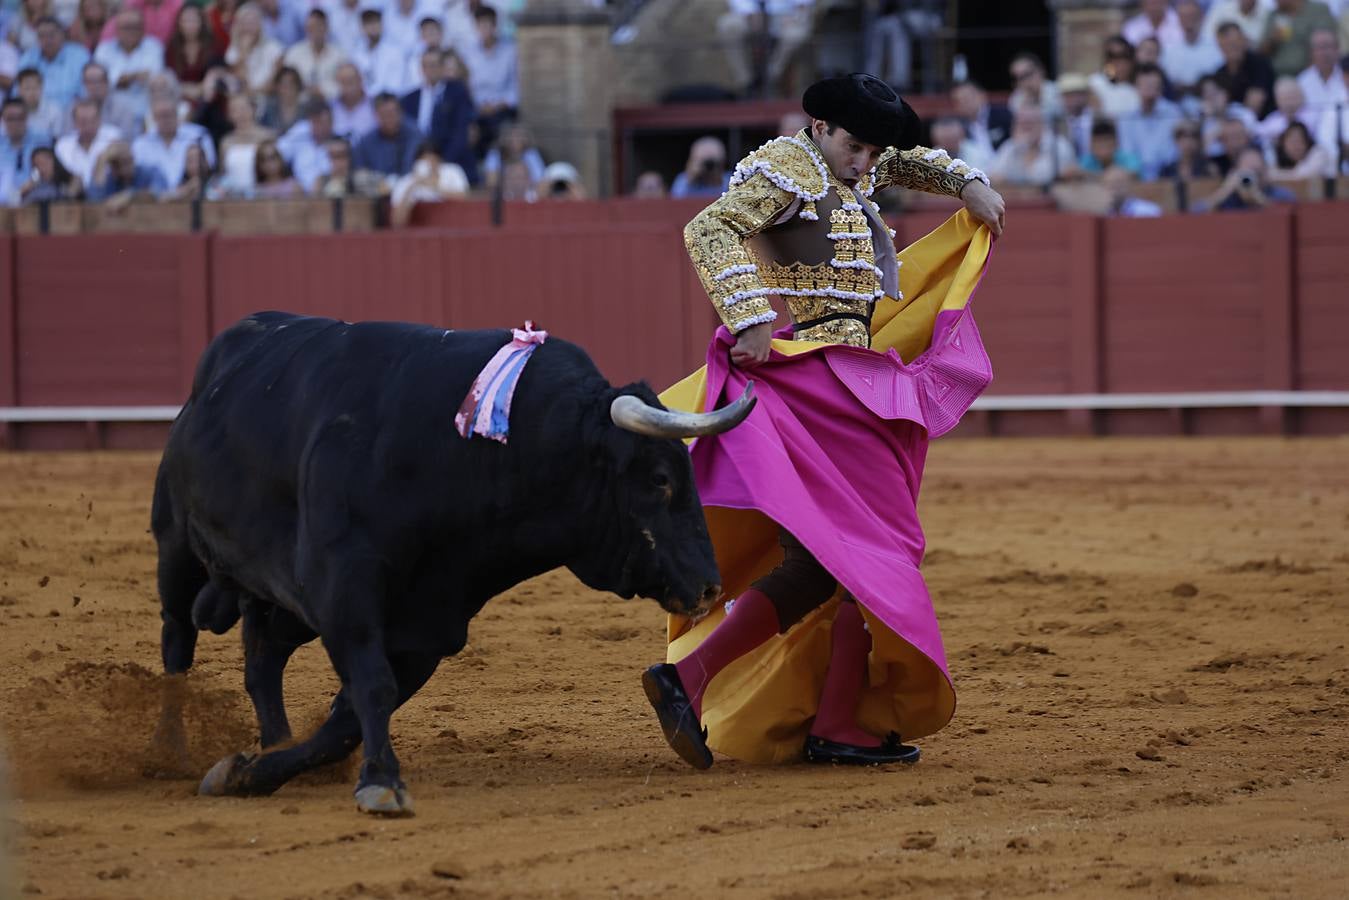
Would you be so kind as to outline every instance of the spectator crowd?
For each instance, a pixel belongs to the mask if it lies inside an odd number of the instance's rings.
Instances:
[[[933,144],[987,171],[996,184],[1043,188],[1066,182],[1096,181],[1108,190],[1117,214],[1156,215],[1159,208],[1130,194],[1136,181],[1221,179],[1216,192],[1190,199],[1195,209],[1243,209],[1294,199],[1296,183],[1349,173],[1349,0],[1142,0],[1138,14],[1126,21],[1121,33],[1104,41],[1101,67],[1093,73],[1065,73],[1051,81],[1041,60],[1030,54],[1017,55],[1010,64],[1011,91],[1006,105],[994,105],[977,83],[959,83],[952,89],[953,114],[933,122]]]
[[[512,16],[525,4],[519,0],[208,0],[0,0],[0,96],[3,100],[3,128],[0,132],[0,206],[55,200],[125,203],[135,198],[186,199],[390,196],[396,216],[416,200],[437,199],[499,186],[507,200],[582,194],[577,169],[564,163],[547,167],[518,115],[519,93]]]

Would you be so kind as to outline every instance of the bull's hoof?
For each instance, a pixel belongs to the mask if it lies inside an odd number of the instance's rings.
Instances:
[[[367,785],[356,790],[355,798],[358,811],[368,814],[387,817],[410,817],[414,815],[414,806],[412,798],[406,788],[395,788],[379,785]]]
[[[210,769],[199,785],[198,794],[204,796],[226,796],[241,795],[245,792],[240,789],[239,776],[250,761],[250,757],[242,753],[237,753],[219,761]]]

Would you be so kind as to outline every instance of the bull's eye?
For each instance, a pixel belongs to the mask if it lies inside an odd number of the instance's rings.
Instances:
[[[662,490],[666,490],[670,488],[671,484],[669,476],[662,472],[654,472],[651,477],[652,485],[656,488]]]

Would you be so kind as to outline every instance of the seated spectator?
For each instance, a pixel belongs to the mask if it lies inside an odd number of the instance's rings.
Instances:
[[[327,0],[316,5],[323,8],[328,19],[330,41],[349,59],[364,39],[362,31],[361,17],[364,6],[361,0]]]
[[[543,177],[538,183],[541,197],[553,200],[581,200],[586,198],[586,192],[579,173],[573,165],[566,162],[559,161],[550,164],[545,170]]]
[[[257,145],[254,157],[253,187],[251,195],[255,198],[272,200],[285,199],[296,199],[304,196],[304,191],[294,177],[290,168],[277,148],[275,141],[268,139]]]
[[[1322,113],[1316,131],[1317,144],[1325,149],[1330,159],[1341,161],[1341,174],[1349,174],[1349,105],[1342,109],[1329,109]],[[1340,64],[1345,73],[1346,86],[1349,86],[1349,56]]]
[[[124,97],[112,92],[106,68],[100,63],[89,61],[82,70],[83,96],[99,105],[103,121],[117,128],[123,137],[131,139],[138,135],[144,127],[144,118],[138,115],[134,105]]]
[[[1145,66],[1156,67],[1160,72],[1161,47],[1157,39],[1149,37],[1144,39],[1136,48],[1135,57],[1135,72]],[[1170,98],[1173,94],[1173,90],[1164,72],[1162,72],[1163,88],[1163,96]]]
[[[1099,104],[1097,97],[1091,90],[1087,76],[1075,73],[1066,73],[1059,78],[1056,84],[1063,106],[1063,116],[1062,131],[1072,144],[1078,156],[1087,151],[1090,143],[1091,129],[1096,117],[1094,106]]]
[[[75,17],[68,30],[68,37],[71,42],[83,47],[91,54],[102,40],[102,35],[111,17],[111,5],[108,0],[80,0]]]
[[[479,39],[465,49],[464,62],[468,70],[470,93],[477,107],[479,136],[477,151],[481,157],[496,140],[501,126],[507,121],[516,118],[519,96],[516,50],[515,45],[499,37],[497,12],[491,6],[481,6],[474,14]]]
[[[222,61],[214,45],[214,40],[201,7],[188,4],[180,7],[165,49],[164,63],[166,68],[174,73],[181,87],[183,96],[194,103],[202,101],[202,82],[209,67],[216,65]]]
[[[354,170],[352,162],[353,153],[350,145],[344,138],[334,137],[327,142],[328,172],[319,179],[315,193],[319,196],[330,199],[379,196],[384,191],[384,180],[378,173]]]
[[[27,113],[27,126],[30,131],[49,142],[67,131],[67,111],[44,96],[42,76],[36,69],[27,68],[20,71],[16,79],[17,87],[15,94],[25,106]]]
[[[32,153],[36,148],[50,144],[45,136],[36,134],[28,127],[28,113],[26,104],[18,98],[9,98],[0,107],[0,118],[3,122],[3,129],[0,133],[0,169],[13,174],[18,184],[24,182],[30,174]]]
[[[1111,205],[1109,215],[1120,217],[1156,217],[1162,215],[1162,208],[1155,203],[1134,196],[1135,178],[1133,172],[1120,166],[1111,166],[1102,174],[1102,183],[1109,193]]]
[[[410,171],[423,138],[419,130],[405,118],[396,96],[383,92],[375,98],[374,109],[377,126],[358,140],[354,148],[353,163],[358,170],[367,170],[393,177],[404,175]]]
[[[305,40],[288,47],[282,58],[284,64],[297,70],[305,84],[332,100],[337,96],[339,88],[337,76],[338,70],[346,61],[346,55],[328,40],[327,16],[322,9],[315,8],[310,10],[304,24]],[[267,80],[272,77],[269,72]]]
[[[1245,123],[1239,119],[1230,117],[1222,121],[1219,136],[1220,152],[1211,155],[1210,160],[1220,176],[1226,176],[1236,164],[1241,154],[1252,147],[1251,137]]]
[[[1025,104],[1015,115],[1012,136],[998,151],[989,170],[990,177],[997,181],[1019,186],[1047,187],[1060,178],[1073,177],[1079,173],[1071,144],[1064,137],[1054,134],[1047,128],[1040,108]]]
[[[1113,118],[1137,112],[1141,103],[1132,82],[1135,65],[1135,52],[1133,46],[1122,37],[1116,36],[1107,39],[1105,43],[1105,59],[1102,70],[1089,76],[1089,83],[1098,100],[1102,115]]]
[[[1182,27],[1176,10],[1172,9],[1169,0],[1141,0],[1139,14],[1126,21],[1121,30],[1122,36],[1136,48],[1144,39],[1155,39],[1164,47],[1180,40]]]
[[[233,18],[228,47],[224,57],[227,66],[246,90],[255,93],[264,93],[271,84],[283,57],[283,47],[264,33],[261,10],[253,3],[249,2],[239,7]]]
[[[1258,118],[1244,105],[1230,101],[1226,91],[1214,76],[1207,76],[1201,80],[1199,115],[1203,124],[1205,144],[1210,154],[1222,153],[1220,134],[1223,122],[1230,118],[1236,118],[1244,124],[1249,132],[1253,133],[1258,130]]]
[[[951,99],[957,115],[965,121],[969,139],[980,146],[986,157],[990,157],[1011,136],[1012,116],[1008,107],[990,105],[986,93],[978,83],[967,81],[956,84],[951,90]]]
[[[129,10],[138,12],[146,35],[152,38],[162,46],[166,45],[173,31],[175,20],[184,0],[120,0],[117,8],[121,11]],[[115,21],[110,21],[105,26],[100,43],[113,40],[117,37],[117,26]]]
[[[1231,22],[1239,26],[1251,46],[1258,45],[1263,38],[1268,20],[1274,5],[1274,0],[1215,0],[1209,6],[1203,26],[1204,34],[1209,38],[1216,41],[1219,28],[1225,23]]]
[[[95,166],[106,150],[113,142],[123,138],[122,133],[114,126],[103,122],[99,106],[95,100],[85,99],[76,102],[72,112],[74,131],[63,136],[56,142],[55,153],[62,166],[80,180],[86,188],[91,185]]]
[[[301,41],[306,32],[306,23],[302,4],[283,0],[254,0],[257,4],[262,17],[264,32],[283,47],[291,47]]]
[[[402,227],[408,224],[416,204],[422,202],[439,202],[465,196],[469,189],[469,182],[463,170],[455,164],[442,161],[430,143],[424,142],[419,149],[412,170],[394,183],[390,196],[392,225]]]
[[[1055,84],[1047,81],[1044,64],[1037,56],[1028,52],[1021,52],[1014,56],[1009,67],[1010,76],[1013,89],[1009,99],[1009,106],[1014,114],[1021,105],[1028,104],[1039,106],[1047,118],[1052,119],[1059,117],[1062,112],[1062,104]]]
[[[405,94],[416,89],[422,82],[422,57],[425,52],[433,49],[446,53],[442,24],[440,20],[434,16],[424,16],[419,25],[419,38],[411,53],[406,54],[406,62],[403,75],[403,85],[399,92]],[[450,49],[449,53],[456,52]]]
[[[896,90],[902,92],[909,91],[913,67],[913,47],[916,40],[927,40],[935,36],[943,26],[942,16],[933,10],[930,3],[900,2],[896,0],[874,0],[866,5],[874,14],[865,29],[866,45],[866,59],[863,69],[880,77]],[[930,44],[924,54],[930,57],[932,49]]]
[[[216,162],[214,148],[205,129],[195,124],[179,122],[177,103],[169,98],[160,98],[152,101],[151,112],[153,128],[135,139],[131,146],[136,165],[159,170],[164,187],[181,183],[187,147],[199,143],[206,151],[213,166]]]
[[[529,171],[531,182],[541,182],[546,167],[542,154],[534,143],[532,136],[527,127],[519,123],[509,123],[502,131],[498,145],[492,148],[483,162],[482,169],[485,187],[494,191],[500,178],[503,163],[523,163]]]
[[[349,54],[349,60],[359,69],[366,89],[376,93],[385,92],[394,93],[402,90],[404,78],[405,51],[385,37],[383,27],[383,13],[377,8],[367,8],[361,12],[362,37],[356,49]]]
[[[985,157],[981,148],[969,140],[964,121],[954,116],[944,116],[934,121],[931,126],[931,148],[945,150],[953,159],[960,158],[973,168],[986,169],[991,162],[992,157]]]
[[[1296,195],[1286,188],[1269,182],[1264,155],[1257,148],[1247,148],[1239,154],[1222,184],[1213,194],[1195,204],[1195,212],[1261,209],[1273,202],[1296,202]]]
[[[1314,126],[1320,117],[1307,109],[1303,92],[1297,80],[1284,75],[1275,82],[1275,101],[1276,109],[1261,121],[1255,132],[1265,147],[1273,147],[1292,123],[1301,121],[1310,127]]]
[[[298,72],[291,67],[283,67],[278,70],[273,82],[272,89],[265,98],[259,118],[259,124],[279,134],[286,132],[302,118],[306,97],[303,82]]]
[[[336,73],[337,93],[331,104],[334,134],[352,141],[358,140],[376,127],[375,110],[365,91],[359,71],[351,63],[342,63]]]
[[[179,184],[161,195],[160,199],[166,201],[212,200],[224,196],[225,192],[220,185],[213,167],[203,147],[199,144],[193,144],[188,147],[185,154],[183,175]]]
[[[727,155],[724,143],[716,137],[704,136],[695,140],[691,146],[684,170],[675,177],[670,189],[670,196],[675,198],[694,197],[718,197],[728,189],[731,173],[727,166]]]
[[[1119,121],[1119,136],[1124,157],[1136,162],[1136,166],[1120,163],[1145,180],[1152,180],[1158,177],[1162,168],[1175,159],[1175,147],[1171,137],[1175,123],[1183,117],[1180,108],[1163,96],[1163,74],[1156,65],[1145,64],[1138,67],[1135,78],[1135,85],[1140,101],[1140,110],[1132,115],[1121,117]]]
[[[251,95],[241,93],[230,97],[228,107],[231,128],[220,143],[221,168],[223,173],[222,182],[225,189],[240,196],[251,196],[254,188],[254,176],[257,169],[256,154],[262,143],[275,140],[275,132],[259,124],[257,120],[256,105]]]
[[[323,176],[329,174],[329,152],[328,145],[334,136],[332,128],[332,111],[328,104],[320,98],[313,98],[307,103],[304,119],[293,126],[278,142],[278,147],[290,165],[301,186],[309,193],[315,193]]]
[[[663,176],[658,172],[649,170],[640,174],[636,180],[631,196],[641,199],[661,199],[666,197],[666,186]]]
[[[718,37],[730,66],[735,90],[742,93],[757,94],[779,84],[796,52],[810,39],[813,28],[813,0],[771,0],[767,5],[767,21],[764,20],[764,6],[757,0],[726,0],[729,10],[720,17],[717,24]],[[763,67],[763,84],[751,62],[759,36],[766,33],[773,39],[773,47]],[[470,72],[474,61],[469,59]]]
[[[123,8],[114,19],[117,38],[101,42],[93,57],[106,68],[115,92],[124,97],[143,115],[149,106],[147,83],[151,76],[163,70],[165,49],[160,41],[146,34],[142,15],[137,9]]]
[[[66,41],[64,29],[56,19],[48,17],[36,23],[36,44],[21,55],[18,65],[19,70],[32,69],[37,71],[42,81],[44,98],[60,108],[64,114],[74,100],[79,89],[82,69],[91,57],[84,47]]]
[[[1296,77],[1311,114],[1318,117],[1327,109],[1340,105],[1349,105],[1349,91],[1346,87],[1345,71],[1340,66],[1340,44],[1337,34],[1332,29],[1318,29],[1310,35],[1310,52],[1311,64]]]
[[[1314,143],[1305,123],[1294,121],[1279,138],[1275,146],[1275,167],[1269,174],[1269,180],[1276,182],[1295,182],[1332,177],[1334,173],[1334,161],[1324,148]]]
[[[528,166],[522,161],[508,162],[503,163],[500,184],[500,192],[503,200],[512,201],[535,202],[538,198],[538,182],[531,176]]]
[[[1324,29],[1334,32],[1338,26],[1335,17],[1324,3],[1313,0],[1276,0],[1276,10],[1269,16],[1259,49],[1270,61],[1276,75],[1296,76],[1310,65],[1310,39],[1313,32]]]
[[[135,159],[132,149],[125,141],[117,140],[110,144],[96,163],[90,183],[86,191],[86,198],[91,202],[105,202],[117,199],[124,202],[135,195],[148,194],[156,197],[167,190],[169,182],[165,178],[163,169],[157,165],[138,163]]]
[[[437,18],[433,10],[436,4],[424,3],[419,0],[390,0],[384,5],[385,31],[390,44],[403,55],[413,53],[418,43],[421,22],[428,17]]]
[[[238,11],[242,5],[242,0],[213,0],[209,5],[207,16],[212,33],[214,43],[218,52],[222,54],[226,53],[231,45],[233,27]]]
[[[1204,151],[1204,144],[1199,123],[1188,120],[1176,122],[1173,128],[1173,135],[1178,156],[1175,161],[1163,167],[1160,174],[1164,178],[1186,181],[1213,177],[1217,175],[1217,171]]]
[[[1198,0],[1179,0],[1176,6],[1176,13],[1181,29],[1179,38],[1163,48],[1160,65],[1175,90],[1185,94],[1194,93],[1201,77],[1217,70],[1223,63],[1223,58],[1215,39],[1203,29],[1203,10]]]
[[[1112,121],[1104,120],[1093,124],[1088,154],[1080,156],[1079,165],[1083,172],[1090,174],[1100,174],[1112,167],[1120,167],[1137,176],[1140,169],[1140,163],[1138,158],[1122,149],[1118,137],[1116,125]]]
[[[32,168],[19,189],[20,201],[25,204],[45,202],[74,201],[83,198],[84,188],[80,180],[64,167],[50,147],[44,146],[35,149],[32,155]]]
[[[26,53],[38,45],[37,31],[41,20],[48,17],[55,19],[53,0],[19,0],[17,8],[8,21],[0,20],[0,26],[5,26],[6,35],[0,36],[5,38],[22,53]]]
[[[1226,91],[1231,103],[1245,104],[1248,93],[1253,89],[1262,90],[1271,100],[1275,75],[1272,68],[1266,59],[1250,49],[1244,33],[1239,26],[1229,22],[1218,28],[1218,43],[1224,59],[1223,65],[1213,73],[1217,83]]]

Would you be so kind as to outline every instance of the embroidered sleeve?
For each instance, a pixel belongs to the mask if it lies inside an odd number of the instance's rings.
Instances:
[[[743,241],[768,227],[798,199],[795,194],[775,184],[765,173],[756,172],[747,179],[734,185],[720,198],[697,215],[685,228],[685,244],[703,285],[722,320],[731,331],[737,332],[756,324],[773,321],[776,317],[767,298],[771,292],[759,277],[757,267]]]
[[[959,197],[966,184],[976,179],[988,185],[989,180],[986,174],[958,159],[952,159],[945,151],[919,146],[904,152],[889,147],[883,154],[873,176],[873,190],[894,186],[940,195]]]

